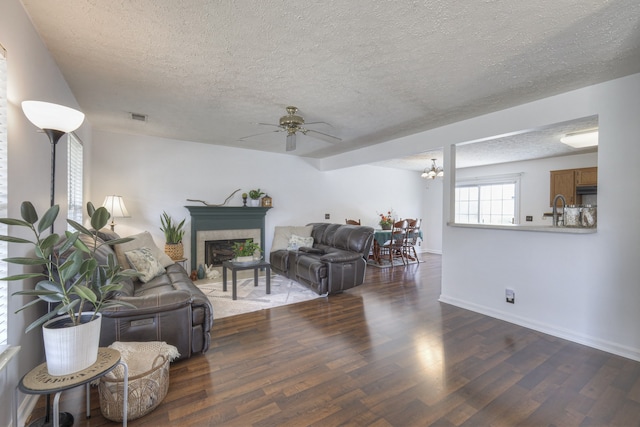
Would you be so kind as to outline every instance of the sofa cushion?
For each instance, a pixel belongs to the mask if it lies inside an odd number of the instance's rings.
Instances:
[[[118,261],[122,268],[130,268],[126,257],[125,252],[146,247],[150,249],[152,254],[160,263],[163,267],[167,267],[175,262],[159,248],[156,245],[151,235],[148,231],[146,231],[136,235],[128,236],[134,240],[116,245],[115,246],[115,251]]]
[[[102,228],[102,229],[95,231],[97,230],[91,230],[96,233],[99,238],[106,242],[112,240],[119,239],[120,237],[118,234],[111,230],[107,228]]]
[[[145,248],[135,249],[130,251],[126,251],[125,255],[132,268],[141,273],[139,280],[145,283],[158,276],[165,273],[165,269],[153,255],[151,249],[144,247]]]
[[[371,243],[371,230],[366,227],[351,225],[345,225],[336,230],[333,236],[332,246],[339,249],[356,252],[366,256],[365,251],[368,251],[368,247]]]
[[[312,232],[313,226],[309,225],[310,226],[276,226],[274,229],[274,237],[271,248],[271,252],[288,248],[290,239],[293,234],[302,237],[310,237]]]

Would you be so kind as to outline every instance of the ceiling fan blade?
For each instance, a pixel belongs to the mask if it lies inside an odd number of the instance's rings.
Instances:
[[[286,151],[292,151],[296,149],[296,134],[294,133],[289,133],[286,138]]]
[[[305,122],[305,125],[318,124],[323,124],[328,126],[332,128],[335,128],[330,123],[322,121],[319,121],[315,122]]]
[[[308,136],[314,137],[313,133],[314,134],[318,134],[328,138],[327,139],[321,138],[319,138],[325,140],[328,142],[334,143],[343,141],[342,140],[342,139],[338,137],[322,132],[316,130],[308,129],[304,129],[303,132],[306,136],[309,133],[313,134]]]
[[[260,133],[247,136],[238,139],[241,141],[246,140],[246,139],[258,136],[272,133],[277,132],[281,132],[284,130],[280,129],[279,130],[275,130],[266,132],[262,132]]]
[[[276,124],[266,123],[256,123],[254,124],[268,126],[272,126],[280,128],[282,128],[282,126]]]

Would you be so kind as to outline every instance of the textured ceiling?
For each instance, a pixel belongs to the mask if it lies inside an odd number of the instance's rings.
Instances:
[[[220,1],[194,0],[55,0],[21,0],[28,14],[59,66],[93,128],[285,153],[285,134],[272,132],[240,141],[242,137],[272,130],[256,123],[276,123],[287,105],[295,105],[307,122],[327,122],[308,127],[343,139],[335,144],[300,134],[294,155],[323,158],[618,77],[640,72],[640,2],[633,0],[456,1],[380,1],[362,0],[314,2],[294,0]],[[148,122],[131,121],[131,112],[148,115]]]

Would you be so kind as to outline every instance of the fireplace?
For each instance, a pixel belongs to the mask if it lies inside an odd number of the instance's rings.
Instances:
[[[186,206],[191,215],[191,270],[197,269],[199,265],[209,265],[214,264],[207,256],[206,250],[207,242],[216,241],[244,241],[249,239],[259,243],[264,249],[265,237],[265,221],[266,213],[271,208],[263,207],[234,207]],[[218,265],[222,265],[221,260]]]

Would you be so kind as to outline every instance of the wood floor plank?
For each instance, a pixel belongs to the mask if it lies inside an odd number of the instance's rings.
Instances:
[[[441,269],[441,256],[422,254],[423,263],[389,269],[368,268],[364,285],[340,294],[292,305],[215,320],[210,349],[206,354],[171,364],[169,392],[163,402],[146,417],[128,422],[130,426],[371,426],[376,427],[403,426],[640,426],[640,363],[439,302]],[[84,419],[84,393],[76,389],[62,394],[61,407],[75,416],[77,425],[94,427],[117,425],[101,416],[96,388],[92,392],[92,418]],[[44,399],[40,399],[33,418],[44,415]]]

